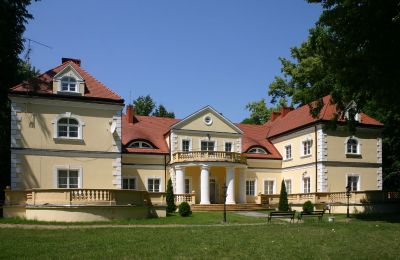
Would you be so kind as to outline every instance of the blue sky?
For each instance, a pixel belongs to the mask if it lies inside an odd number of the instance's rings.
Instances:
[[[51,46],[52,50],[39,45],[32,44],[31,63],[41,71],[45,71],[60,64],[62,57],[80,58],[85,69],[128,101],[142,95],[150,94],[157,103],[165,105],[167,109],[175,112],[177,118],[182,118],[207,105],[211,105],[234,122],[239,122],[250,114],[245,108],[247,103],[267,97],[267,88],[275,76],[280,74],[280,63],[277,57],[289,57],[291,47],[298,45],[307,38],[309,28],[313,27],[321,12],[320,6],[300,0],[282,0],[278,1],[256,0],[157,0],[109,1],[97,0],[49,1],[43,0],[39,2],[33,2],[29,9],[34,16],[34,20],[30,21],[24,36]]]

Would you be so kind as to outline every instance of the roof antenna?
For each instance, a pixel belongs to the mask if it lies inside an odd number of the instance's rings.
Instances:
[[[27,51],[24,57],[26,63],[30,64],[30,55],[32,51],[31,43],[34,43],[40,45],[49,49],[53,49],[52,47],[40,42],[34,40],[29,38],[26,38],[27,41],[28,39],[28,46]]]

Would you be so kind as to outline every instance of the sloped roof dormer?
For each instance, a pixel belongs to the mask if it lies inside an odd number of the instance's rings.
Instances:
[[[188,130],[197,131],[216,132],[220,132],[236,134],[243,134],[243,131],[234,124],[228,119],[214,109],[210,106],[206,106],[190,115],[185,118],[179,122],[171,126],[171,130],[174,129]]]
[[[85,91],[85,84],[84,79],[75,69],[71,64],[69,64],[66,66],[59,72],[53,77],[53,93],[56,94],[69,94],[84,95]]]

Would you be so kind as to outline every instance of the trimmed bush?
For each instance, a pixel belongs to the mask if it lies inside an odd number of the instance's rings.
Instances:
[[[281,187],[279,202],[279,206],[278,207],[279,211],[289,211],[288,197],[284,180],[282,180]]]
[[[191,209],[190,205],[186,202],[182,202],[179,206],[178,208],[179,212],[179,214],[183,217],[185,217],[191,215]]]
[[[170,213],[175,212],[176,208],[177,208],[175,204],[172,183],[171,179],[168,180],[166,196],[167,208],[167,213]]]
[[[302,209],[303,207],[303,212],[304,212],[308,213],[313,211],[314,210],[314,206],[312,202],[308,200],[309,201],[307,201],[304,203]]]

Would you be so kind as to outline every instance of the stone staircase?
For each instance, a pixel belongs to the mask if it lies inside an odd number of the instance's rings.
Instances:
[[[229,211],[250,211],[265,210],[270,209],[266,206],[264,206],[260,204],[236,204],[230,205],[226,204],[226,210]],[[206,205],[196,204],[195,205],[191,205],[191,207],[192,211],[196,212],[203,211],[223,211],[224,208],[224,204],[210,204]]]

